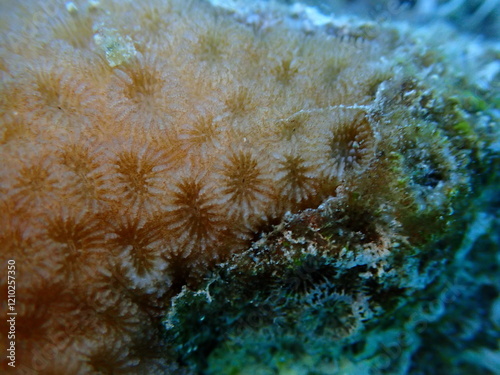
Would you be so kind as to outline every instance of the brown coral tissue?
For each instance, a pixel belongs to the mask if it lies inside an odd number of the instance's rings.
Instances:
[[[257,14],[252,20],[201,1],[39,0],[2,0],[0,12],[0,265],[13,268],[9,277],[2,267],[0,281],[2,293],[15,284],[15,303],[3,303],[0,327],[1,370],[24,374],[169,374],[181,370],[169,360],[169,346],[164,344],[161,322],[172,300],[183,288],[199,285],[215,265],[248,248],[260,232],[281,221],[285,214],[316,207],[340,191],[382,191],[384,183],[393,186],[381,156],[390,154],[398,141],[412,148],[402,135],[392,138],[397,126],[412,128],[411,120],[395,114],[395,121],[381,123],[380,108],[372,109],[383,81],[400,82],[387,56],[395,47],[395,38],[374,34],[368,38],[303,27],[294,16],[278,23],[271,15]],[[411,200],[406,187],[399,190],[394,199]],[[449,155],[447,173],[452,177],[455,160]],[[15,346],[13,360],[5,357],[11,343]],[[13,340],[4,338],[12,325]],[[15,325],[4,319],[9,311]],[[435,149],[449,146],[435,142]],[[432,188],[444,187],[440,180]]]

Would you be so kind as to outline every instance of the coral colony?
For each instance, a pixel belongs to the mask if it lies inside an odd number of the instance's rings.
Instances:
[[[496,228],[498,201],[492,201],[498,166],[498,47],[479,43],[448,29],[423,30],[356,19],[321,16],[315,8],[269,3],[239,8],[220,7],[202,0],[3,1],[0,7],[0,256],[2,373],[25,374],[448,374],[498,372],[500,311]],[[466,50],[447,40],[455,38],[472,47]]]

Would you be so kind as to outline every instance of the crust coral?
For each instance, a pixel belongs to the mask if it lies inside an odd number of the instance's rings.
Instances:
[[[346,238],[340,231],[351,231],[350,243],[377,253],[386,251],[383,233],[397,233],[399,239],[422,243],[445,224],[441,219],[452,209],[448,199],[470,191],[471,180],[466,168],[476,143],[461,144],[454,126],[457,114],[438,102],[440,93],[428,89],[427,76],[418,82],[407,72],[425,67],[426,56],[415,54],[412,64],[392,58],[403,43],[393,33],[379,31],[360,36],[358,30],[307,29],[296,17],[281,15],[279,6],[274,11],[286,21],[276,22],[263,16],[250,20],[201,1],[25,1],[2,4],[0,36],[0,259],[16,261],[18,330],[16,334],[18,370],[25,374],[160,374],[181,371],[165,339],[161,319],[166,315],[173,297],[186,287],[196,288],[216,265],[249,248],[261,232],[280,222],[285,215],[316,207],[330,197],[345,198],[350,210],[325,237],[338,239],[329,251],[338,255]],[[319,288],[318,297],[327,300],[331,310],[349,311],[356,298],[336,291],[332,298]],[[305,313],[303,318],[314,330],[330,332],[313,321]],[[415,233],[414,228],[426,220],[436,226]],[[2,290],[7,289],[5,273],[0,274]],[[314,301],[308,300],[311,311],[315,311]],[[1,368],[9,369],[4,356]]]

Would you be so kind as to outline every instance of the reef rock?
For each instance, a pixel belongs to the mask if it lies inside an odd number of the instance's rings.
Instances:
[[[2,303],[2,310],[17,312],[15,369],[2,357],[2,369],[22,374],[380,374],[428,373],[425,366],[491,370],[499,353],[494,341],[498,331],[498,272],[479,272],[480,264],[499,265],[494,253],[499,239],[489,234],[499,227],[492,200],[498,163],[498,46],[429,25],[428,29],[323,15],[317,9],[297,4],[257,3],[238,6],[197,1],[35,1],[3,2],[0,19],[0,258],[3,264],[15,264],[16,302]],[[475,291],[478,314],[490,314],[490,320],[475,328],[479,318],[471,317],[461,341],[471,343],[461,357],[433,359],[429,347],[464,322],[437,324],[465,306],[454,302]],[[6,295],[10,278],[1,270],[0,283]],[[2,338],[9,328],[5,319],[0,325]],[[446,41],[456,37],[467,49]],[[442,353],[454,353],[455,348],[448,343]],[[2,339],[2,352],[11,344]]]

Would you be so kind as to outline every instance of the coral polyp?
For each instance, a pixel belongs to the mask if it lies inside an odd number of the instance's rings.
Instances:
[[[369,165],[371,159],[374,157],[376,138],[375,132],[365,114],[361,113],[351,115],[347,115],[336,117],[326,138],[328,142],[327,149],[328,154],[324,163],[327,175],[340,177],[351,172],[360,172]]]

